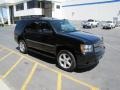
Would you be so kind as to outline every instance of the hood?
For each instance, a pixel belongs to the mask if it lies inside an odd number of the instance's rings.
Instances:
[[[66,34],[71,37],[76,39],[81,40],[86,43],[89,44],[93,44],[100,40],[101,39],[100,36],[99,36],[85,32],[75,31],[77,32],[73,32],[67,33]]]

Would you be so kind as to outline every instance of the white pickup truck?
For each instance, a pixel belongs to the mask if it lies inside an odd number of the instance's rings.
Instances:
[[[98,21],[91,19],[88,20],[82,24],[83,28],[89,28],[98,27],[99,23]]]
[[[110,29],[115,28],[116,24],[114,23],[112,22],[114,21],[107,21],[105,22],[104,22],[103,26],[102,24],[103,29]]]

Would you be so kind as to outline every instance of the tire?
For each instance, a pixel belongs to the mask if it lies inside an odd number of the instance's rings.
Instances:
[[[86,28],[85,24],[84,26],[83,24],[83,28]]]
[[[76,61],[74,56],[70,51],[66,50],[61,50],[57,55],[57,59],[58,65],[60,68],[66,71],[70,72],[74,71],[74,70],[76,67]],[[69,60],[69,61],[68,62],[68,60]]]
[[[91,28],[94,28],[94,26],[95,25],[91,24]]]
[[[20,40],[19,43],[19,51],[22,53],[26,54],[27,52],[27,46],[24,40]]]

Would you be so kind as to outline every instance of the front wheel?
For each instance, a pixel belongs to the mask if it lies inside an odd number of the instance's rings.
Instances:
[[[27,48],[26,44],[24,40],[20,40],[19,43],[19,50],[20,52],[25,54],[26,52],[27,54]]]
[[[76,68],[76,61],[74,56],[70,51],[66,50],[62,50],[58,53],[57,58],[58,66],[62,69],[66,71],[71,72]]]

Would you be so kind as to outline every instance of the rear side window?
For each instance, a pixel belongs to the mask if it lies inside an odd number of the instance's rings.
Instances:
[[[41,33],[51,31],[52,33],[52,28],[48,22],[44,21],[39,21],[41,22],[34,22],[28,25],[25,30],[27,34],[28,33]]]
[[[38,22],[34,22],[30,24],[26,27],[26,30],[25,28],[26,33],[35,33],[42,32],[42,30],[40,24]]]

